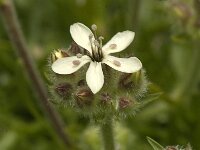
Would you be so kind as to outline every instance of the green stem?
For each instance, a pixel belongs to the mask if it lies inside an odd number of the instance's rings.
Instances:
[[[101,126],[102,137],[104,145],[104,150],[115,150],[115,145],[114,141],[113,132],[112,120],[110,119],[111,120],[107,120],[107,122]]]
[[[197,81],[198,83],[200,73],[199,66],[200,60],[200,56],[199,45],[200,47],[199,41],[200,37],[193,36],[193,41],[192,45],[194,45],[193,54],[193,58],[190,63],[190,69],[188,75],[185,79],[185,84],[181,87],[183,87],[179,95],[180,99],[187,94],[187,95],[191,94],[191,92],[196,85]],[[196,13],[196,22],[199,22],[200,18],[200,0],[194,0],[194,6]],[[196,31],[200,29],[199,28],[198,26],[194,28]]]
[[[128,16],[127,17],[128,27],[130,27],[134,30],[132,31],[136,31],[138,26],[138,22],[139,16],[140,7],[142,0],[128,0],[127,4],[128,4],[127,8],[129,12]]]
[[[199,79],[200,73],[199,67],[200,59],[200,53],[199,48],[200,46],[199,41],[200,39],[199,34],[197,37],[194,33],[191,37],[192,40],[191,45],[194,45],[193,50],[193,54],[192,58],[190,62],[190,66],[188,72],[185,77],[181,84],[180,85],[177,89],[176,88],[174,92],[172,95],[173,98],[171,99],[178,101],[182,101],[183,97],[185,98],[191,96],[192,91],[197,87],[197,83]],[[196,14],[195,22],[198,23],[200,20],[200,0],[194,0],[194,6]],[[200,26],[194,26],[194,28],[197,32],[199,30]]]

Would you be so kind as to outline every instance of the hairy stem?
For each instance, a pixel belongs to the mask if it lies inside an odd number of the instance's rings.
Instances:
[[[107,120],[107,121],[106,123],[101,125],[102,138],[103,140],[104,146],[104,150],[115,150],[115,145],[114,141],[113,132],[112,120]]]
[[[3,0],[1,1],[0,2],[0,10],[2,17],[4,20],[5,26],[7,30],[7,33],[10,39],[12,44],[18,53],[19,54],[19,58],[21,59],[24,66],[24,68],[33,86],[33,89],[36,93],[37,94],[43,109],[46,114],[51,122],[56,132],[60,138],[65,144],[66,146],[70,147],[71,145],[69,139],[64,130],[63,123],[60,117],[56,111],[55,111],[51,105],[48,100],[48,94],[40,75],[39,74],[31,57],[30,58],[29,50],[26,43],[19,24],[16,13],[11,0]]]

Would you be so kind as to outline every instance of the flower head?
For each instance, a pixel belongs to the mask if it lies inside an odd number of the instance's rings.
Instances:
[[[103,46],[102,43],[103,37],[97,37],[96,32],[97,27],[94,25],[92,26],[93,34],[91,30],[82,23],[76,23],[70,26],[70,32],[73,39],[78,45],[82,47],[88,51],[87,55],[82,55],[78,54],[75,56],[60,58],[55,61],[52,65],[52,69],[55,73],[62,74],[69,74],[73,73],[79,69],[84,65],[90,61],[89,67],[86,73],[86,80],[87,84],[91,90],[94,94],[98,92],[102,87],[104,83],[104,77],[102,69],[102,65],[103,63],[111,67],[116,70],[127,73],[131,73],[139,71],[142,67],[142,64],[139,59],[135,57],[125,58],[120,58],[112,56],[109,54],[119,52],[123,50],[128,47],[133,40],[135,33],[131,31],[125,31],[117,33],[114,37]]]

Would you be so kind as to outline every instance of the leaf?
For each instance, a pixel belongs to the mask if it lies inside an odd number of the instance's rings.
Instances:
[[[162,146],[157,142],[151,138],[149,137],[147,137],[147,139],[150,144],[153,148],[155,150],[164,150],[163,146]]]

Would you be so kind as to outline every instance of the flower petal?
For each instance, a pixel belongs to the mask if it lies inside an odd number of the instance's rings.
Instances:
[[[119,32],[114,36],[113,36],[111,40],[104,45],[103,48],[102,47],[104,53],[108,54],[122,51],[123,50],[128,47],[133,40],[135,35],[135,33],[131,31],[122,31],[124,32]]]
[[[114,69],[119,71],[127,73],[131,73],[139,71],[142,67],[142,63],[141,62],[138,58],[134,57],[126,58],[118,58],[113,56],[109,56],[109,55],[103,60],[103,64],[104,63],[108,65]]]
[[[55,61],[52,65],[52,69],[55,73],[62,74],[70,74],[76,71],[80,68],[85,64],[90,61],[92,60],[87,56],[85,55],[80,58],[76,57],[78,56],[67,57],[61,58]]]
[[[101,63],[97,62],[91,62],[88,70],[86,74],[86,80],[89,87],[94,94],[98,92],[102,87],[104,83],[104,77],[102,69]]]
[[[81,23],[76,23],[70,26],[70,32],[73,39],[78,45],[86,49],[87,50],[91,53],[92,53],[90,40],[89,37],[89,36],[93,35],[92,41],[93,39],[94,41],[94,36],[92,32],[88,27]]]

